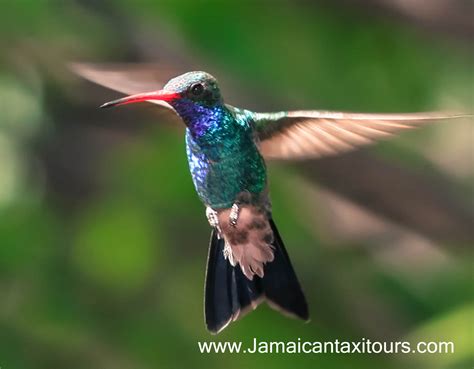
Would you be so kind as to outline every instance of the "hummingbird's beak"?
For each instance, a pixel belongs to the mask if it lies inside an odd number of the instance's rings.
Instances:
[[[143,93],[132,95],[119,99],[113,101],[107,102],[100,106],[100,108],[107,108],[122,105],[152,100],[159,100],[167,102],[171,101],[180,97],[180,94],[178,93],[163,90],[153,91],[154,92]]]

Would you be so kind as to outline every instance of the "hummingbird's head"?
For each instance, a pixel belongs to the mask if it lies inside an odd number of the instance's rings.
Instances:
[[[184,102],[191,102],[199,105],[210,106],[217,104],[222,103],[222,99],[217,81],[213,76],[205,72],[199,71],[194,71],[183,74],[172,79],[164,86],[163,91],[167,91],[177,93],[180,97],[169,102],[172,106],[176,103],[180,104]]]
[[[222,99],[216,79],[211,75],[205,72],[199,71],[193,71],[178,76],[168,81],[162,90],[153,91],[129,96],[103,104],[100,108],[112,107],[114,106],[153,100],[164,101],[173,107],[181,115],[181,110],[192,110],[194,105],[198,110],[201,107],[211,107],[222,104]]]

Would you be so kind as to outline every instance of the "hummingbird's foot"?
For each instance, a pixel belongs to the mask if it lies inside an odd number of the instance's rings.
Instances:
[[[229,260],[229,261],[232,266],[236,266],[236,262],[233,256],[232,248],[231,247],[229,243],[225,242],[225,244],[223,252],[224,259]]]
[[[218,215],[217,211],[216,211],[209,207],[206,207],[206,216],[211,227],[216,228],[218,231],[218,237],[221,238],[221,231],[219,226]]]
[[[229,222],[232,227],[234,227],[237,225],[238,217],[239,219],[240,208],[238,204],[236,203],[234,203],[231,209],[231,211],[229,215]]]

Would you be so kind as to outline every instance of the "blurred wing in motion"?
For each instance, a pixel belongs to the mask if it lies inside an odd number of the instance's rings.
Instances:
[[[435,113],[380,114],[329,112],[325,111],[292,111],[276,113],[256,113],[255,122],[260,144],[260,149],[263,156],[268,159],[311,159],[340,154],[354,149],[358,147],[371,144],[378,140],[388,138],[400,131],[415,128],[423,124],[440,120],[465,117],[467,115],[457,114]]]
[[[161,89],[170,78],[180,73],[180,72],[173,68],[169,68],[152,64],[139,64],[133,63],[129,64],[125,63],[111,64],[72,63],[70,67],[76,74],[90,81],[116,91],[129,95],[157,90]],[[174,109],[167,103],[163,101],[154,100],[149,102],[166,108],[170,110],[174,113]]]

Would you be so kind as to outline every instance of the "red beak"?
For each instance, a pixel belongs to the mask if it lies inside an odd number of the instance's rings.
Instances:
[[[143,93],[132,95],[119,99],[105,103],[99,107],[102,108],[106,108],[121,105],[140,102],[152,100],[159,100],[168,102],[180,97],[180,93],[171,92],[162,90],[152,91],[154,92]]]

